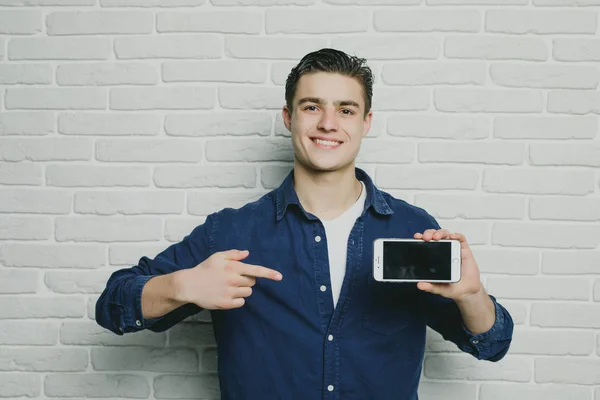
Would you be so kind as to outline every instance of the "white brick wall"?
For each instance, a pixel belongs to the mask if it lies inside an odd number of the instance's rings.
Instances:
[[[600,57],[599,0],[247,0],[0,0],[0,399],[7,398],[218,398],[215,345],[208,315],[200,314],[164,333],[143,332],[120,337],[103,330],[93,322],[95,302],[112,270],[134,264],[142,255],[153,256],[203,222],[207,214],[226,206],[237,207],[278,186],[289,169],[293,151],[279,115],[288,71],[305,54],[321,47],[335,47],[367,58],[376,74],[373,127],[357,159],[372,175],[379,186],[431,212],[443,226],[468,234],[486,285],[512,313],[516,324],[513,349],[501,363],[477,362],[430,330],[420,392],[423,400],[600,400]]]

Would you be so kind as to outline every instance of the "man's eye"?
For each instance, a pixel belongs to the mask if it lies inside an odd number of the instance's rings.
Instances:
[[[355,113],[352,110],[348,109],[343,109],[342,112],[347,115],[351,115]]]
[[[316,110],[316,106],[308,106],[303,109],[307,110],[312,111]]]

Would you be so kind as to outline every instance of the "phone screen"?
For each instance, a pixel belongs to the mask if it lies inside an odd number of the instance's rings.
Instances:
[[[451,242],[407,242],[383,241],[383,279],[404,279],[427,280],[451,280]]]

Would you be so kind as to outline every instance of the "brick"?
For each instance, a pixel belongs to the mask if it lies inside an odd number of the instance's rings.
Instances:
[[[246,204],[257,200],[265,194],[264,192],[246,191],[248,192],[232,193],[209,193],[205,192],[197,193],[188,193],[188,211],[190,215],[208,215],[212,213],[217,212],[224,208],[240,208]]]
[[[454,88],[442,88],[434,90],[434,98],[435,106],[438,111],[451,112],[512,112],[516,113],[539,112],[543,111],[543,98],[541,92],[533,90],[474,89]]]
[[[478,360],[468,355],[433,355],[425,357],[424,370],[424,374],[427,378],[442,379],[496,380],[512,382],[529,382],[532,376],[532,366],[530,360],[518,357],[511,357],[496,363],[487,363],[483,364]]]
[[[372,110],[377,111],[412,111],[425,110],[429,109],[431,101],[431,93],[429,89],[421,88],[390,88],[376,87],[374,90],[375,95],[373,99]]]
[[[360,150],[356,160],[361,163],[381,163],[404,164],[413,162],[415,151],[415,144],[394,140],[378,140],[376,141],[364,140],[361,144]]]
[[[88,6],[95,5],[97,1],[93,0],[0,0],[0,5],[5,6],[77,6],[75,5]]]
[[[600,383],[600,361],[593,359],[576,359],[560,357],[535,358],[535,381],[538,383],[560,383],[573,384],[596,385]]]
[[[257,34],[261,33],[263,22],[262,13],[249,11],[204,11],[200,12],[188,12],[184,13],[176,12],[159,12],[157,15],[157,30],[159,33],[170,32],[211,32],[229,34]]]
[[[437,222],[444,228],[452,232],[459,232],[466,236],[470,245],[480,245],[487,244],[489,236],[490,236],[491,224],[487,222],[477,221],[447,220],[439,219]]]
[[[194,137],[211,136],[249,136],[254,135],[265,136],[269,136],[271,132],[272,117],[269,113],[252,111],[248,112],[212,112],[205,114],[196,113],[192,114],[175,114],[167,115],[165,119],[165,131],[167,135],[176,136],[190,136]]]
[[[52,232],[52,222],[49,217],[13,216],[0,216],[0,240],[41,240],[50,239]]]
[[[95,370],[100,371],[138,371],[191,373],[198,370],[198,357],[196,351],[189,349],[161,348],[130,348],[121,346],[112,348],[93,348],[91,351],[91,362]]]
[[[280,61],[280,60],[291,59],[296,61],[308,53],[328,46],[325,39],[292,38],[282,37],[254,37],[232,36],[225,39],[225,52],[229,57],[234,58],[272,59]]]
[[[165,239],[171,242],[178,242],[191,233],[193,229],[205,222],[206,218],[197,218],[182,218],[172,219],[166,220],[165,225]]]
[[[441,43],[438,38],[426,36],[402,36],[378,37],[364,35],[360,36],[346,36],[332,39],[331,46],[351,54],[357,54],[369,60],[392,60],[396,59],[400,60],[417,59],[437,59],[441,52]]]
[[[8,64],[4,65],[0,65],[0,84],[8,85],[21,84],[48,84],[52,83],[52,68],[50,65],[22,64]]]
[[[46,112],[27,111],[25,112],[11,112],[3,111],[0,115],[0,136],[7,135],[29,136],[46,135],[54,132],[54,117],[52,113]]]
[[[114,44],[115,54],[118,59],[146,59],[165,58],[205,59],[220,58],[222,55],[222,41],[217,35],[178,35],[176,36],[145,36],[116,38]]]
[[[284,89],[280,87],[230,86],[219,87],[218,96],[221,107],[227,109],[281,109],[285,102]]]
[[[67,345],[106,346],[164,346],[166,342],[166,333],[156,333],[149,331],[142,331],[128,334],[123,336],[119,336],[101,327],[95,322],[70,321],[62,323],[60,330],[60,343]]]
[[[503,307],[505,307],[510,314],[512,318],[515,325],[522,325],[526,323],[528,315],[528,309],[527,305],[519,302],[513,301],[507,301],[503,300],[502,303]]]
[[[204,4],[207,0],[100,0],[100,5],[103,7],[176,7],[199,6]]]
[[[522,299],[563,300],[590,300],[589,282],[585,279],[542,278],[538,277],[520,277],[500,278],[492,277],[487,280],[487,289],[495,295],[501,298]]]
[[[266,21],[265,28],[267,34],[276,34],[280,33],[291,34],[354,33],[367,31],[369,24],[369,15],[361,10],[355,9],[322,9],[318,10],[302,9],[272,9],[266,11]]]
[[[414,86],[443,84],[454,85],[483,85],[486,80],[487,71],[484,65],[480,65],[468,63],[450,63],[436,62],[434,63],[391,64],[383,66],[382,77],[384,83],[394,85],[407,85]]]
[[[146,398],[150,395],[150,387],[146,377],[127,374],[111,374],[89,373],[87,374],[50,374],[46,376],[44,382],[45,394],[50,397],[94,397],[98,398],[115,397]]]
[[[293,161],[293,155],[292,146],[289,139],[216,139],[207,141],[206,146],[206,160],[211,161],[255,162],[260,161]]]
[[[101,161],[116,162],[196,162],[202,160],[203,148],[202,144],[197,141],[176,139],[99,139],[96,143],[96,159]]]
[[[48,186],[71,187],[110,187],[114,186],[135,187],[146,187],[150,185],[151,180],[150,169],[146,167],[101,166],[85,165],[74,166],[66,165],[49,165],[46,169],[46,182]]]
[[[420,381],[418,392],[419,398],[435,400],[477,400],[477,387],[475,384],[463,383],[441,382],[427,381]]]
[[[586,39],[582,38],[572,39],[558,39],[553,39],[552,55],[554,59],[558,61],[600,61],[600,40],[596,39]],[[600,5],[600,1],[595,0],[599,6]],[[538,0],[534,0],[535,3]],[[564,5],[565,1],[562,2]]]
[[[483,179],[483,188],[485,192],[506,193],[538,194],[577,195],[585,195],[594,191],[594,182],[593,171],[569,171],[553,169],[549,170],[537,170],[518,168],[509,170],[495,169],[485,169]]]
[[[536,275],[539,270],[539,256],[537,251],[525,250],[499,249],[488,249],[474,248],[472,250],[480,270],[482,273],[520,275]]]
[[[121,85],[152,85],[157,83],[159,78],[158,72],[156,67],[149,64],[125,62],[121,63],[68,64],[57,66],[57,85],[92,86]]]
[[[542,219],[551,220],[582,221],[600,221],[600,199],[596,198],[547,197],[542,197],[538,198],[531,198],[529,205],[529,213],[532,220]]]
[[[56,344],[58,336],[58,326],[55,322],[41,321],[9,320],[6,321],[0,320],[0,345],[42,345],[47,346]],[[3,376],[7,374],[0,374],[0,382]],[[3,385],[0,383],[0,390],[2,390]]]
[[[524,0],[426,0],[427,5],[456,5],[460,6],[467,5],[484,5],[488,6],[493,5],[509,6],[510,5],[526,5],[528,1]]]
[[[42,166],[38,164],[28,163],[17,163],[5,162],[7,163],[0,162],[0,184],[5,185],[42,185],[43,173]]]
[[[219,61],[177,62],[167,62],[163,64],[162,75],[164,82],[214,82],[247,83],[263,83],[266,81],[267,69],[267,64],[263,62],[220,60]]]
[[[92,140],[85,138],[0,138],[0,160],[16,162],[27,160],[28,161],[85,161],[90,160],[92,153]]]
[[[63,348],[45,348],[41,349],[37,348],[0,348],[0,371],[37,371],[41,372],[48,371],[74,372],[85,371],[88,365],[88,353],[86,349]]]
[[[153,87],[149,88],[115,88],[110,90],[110,108],[113,110],[152,110],[163,109],[167,110],[176,109],[183,109],[187,110],[200,109],[212,109],[215,105],[215,89],[206,87]]]
[[[32,398],[40,396],[41,392],[41,377],[37,374],[11,373],[0,374],[0,397],[15,398],[24,396]]]
[[[154,380],[154,394],[155,398],[160,399],[187,398],[217,398],[220,396],[219,381],[216,374],[202,374],[198,375],[167,375],[157,376]]]
[[[533,4],[536,6],[592,6],[600,4],[598,0],[533,0]]]
[[[265,166],[261,168],[260,173],[260,179],[262,186],[266,189],[275,189],[282,183],[284,179],[289,173],[292,169],[292,164],[287,166]]]
[[[182,323],[173,327],[170,332],[170,345],[179,347],[196,346],[216,346],[215,342],[212,324],[194,323]]]
[[[413,11],[390,10],[374,11],[374,27],[376,31],[387,32],[431,32],[435,31],[450,32],[477,32],[481,30],[481,17],[479,12],[475,10],[443,10]]]
[[[600,274],[600,252],[577,250],[579,251],[562,251],[556,252],[554,251],[542,252],[542,273],[547,274],[572,275],[573,274]]]
[[[92,293],[100,294],[106,286],[106,283],[112,271],[108,270],[102,270],[100,271],[91,271],[47,272],[44,281],[47,287],[53,292],[66,294],[79,293],[87,294]]]
[[[218,6],[265,6],[282,5],[286,6],[291,5],[311,5],[315,3],[315,0],[210,0],[213,5]]]
[[[517,329],[514,335],[510,350],[512,354],[528,354],[551,355],[570,355],[577,356],[590,355],[593,351],[595,347],[595,340],[594,333],[589,331],[570,331],[566,332],[562,330]]]
[[[104,60],[108,59],[111,52],[111,42],[109,37],[91,37],[87,38],[83,37],[37,37],[33,38],[12,38],[8,44],[8,58],[11,60]]]
[[[38,275],[37,271],[10,269],[0,269],[0,294],[34,293],[37,291],[38,281]],[[1,253],[0,255],[0,261],[1,259]]]
[[[98,88],[10,88],[6,90],[5,107],[8,109],[72,109],[76,110],[87,109],[95,109],[99,110],[106,109],[107,101],[106,91]]]
[[[566,399],[591,400],[591,394],[588,388],[573,386],[564,386],[553,384],[549,386],[530,384],[497,384],[485,383],[481,385],[480,394],[480,400],[494,400],[517,399],[562,400]]]
[[[560,249],[594,249],[600,242],[600,226],[576,224],[564,225],[565,224],[540,223],[511,222],[499,222],[495,224],[493,232],[493,244],[497,244],[502,246],[529,247],[550,247]]]
[[[163,244],[132,244],[128,243],[126,244],[111,244],[109,247],[109,264],[115,266],[130,266],[137,265],[141,257],[146,256],[154,259],[159,253],[166,249],[167,245]]]
[[[596,280],[594,284],[593,291],[593,297],[596,302],[600,301],[600,280]]]
[[[74,209],[76,213],[86,214],[109,215],[115,215],[119,214],[126,215],[155,214],[181,214],[184,209],[184,193],[170,192],[151,192],[147,191],[139,192],[112,191],[108,192],[102,191],[91,191],[87,192],[79,192],[75,194],[75,204]]]
[[[531,306],[531,320],[530,324],[534,326],[563,328],[561,327],[576,328],[600,328],[600,305],[585,303],[572,303],[574,304],[564,303],[544,302],[542,303],[533,303]]]
[[[237,187],[254,188],[256,183],[256,172],[254,167],[242,166],[206,166],[200,169],[196,166],[192,167],[156,167],[155,171],[154,180],[157,187],[166,188],[190,188],[213,187],[230,188]]]
[[[574,116],[560,116],[556,117],[552,116],[548,117],[544,116],[499,116],[494,119],[494,137],[504,139],[548,139],[552,140],[567,139],[591,139],[595,137],[598,130],[598,119],[592,116],[586,117]]]
[[[113,112],[104,114],[79,112],[80,113],[64,113],[59,115],[58,124],[58,131],[62,134],[73,135],[114,136],[141,135],[146,136],[158,135],[161,128],[161,120],[160,116],[153,114],[143,114],[121,113]]]
[[[519,143],[510,143],[494,141],[492,142],[454,142],[450,143],[436,142],[420,143],[418,147],[418,155],[419,161],[423,163],[430,162],[437,162],[475,163],[490,164],[519,165],[523,163],[524,159],[525,148],[523,144]]]
[[[96,241],[101,242],[112,242],[121,241],[125,242],[148,241],[160,240],[162,233],[161,221],[157,218],[129,217],[116,217],[112,218],[94,217],[58,217],[56,220],[56,240],[59,242],[67,241],[84,242]]]
[[[141,11],[103,11],[60,11],[49,14],[46,19],[47,29],[48,35],[82,35],[105,34],[147,34],[152,33],[154,24],[154,17],[151,12]]]
[[[490,129],[489,121],[486,117],[480,116],[447,116],[421,115],[416,114],[412,115],[393,115],[388,119],[387,128],[387,133],[392,136],[412,137],[432,139],[455,139],[462,140],[479,139],[488,138]]]
[[[58,214],[69,214],[71,211],[72,197],[71,193],[59,190],[47,189],[40,190],[34,189],[0,189],[0,212],[15,213],[35,213]]]
[[[490,75],[493,82],[501,86],[525,88],[573,89],[595,89],[598,85],[600,73],[595,67],[575,66],[549,65],[530,65],[508,64],[494,64],[490,66]]]
[[[87,308],[87,315],[89,319],[94,320],[95,320],[95,310],[97,302],[98,302],[99,296],[93,295],[88,299]]]
[[[102,267],[106,264],[106,246],[97,245],[47,244],[31,244],[11,243],[4,245],[0,254],[3,264],[8,267],[54,268],[65,268],[90,269]]]
[[[597,14],[582,10],[562,10],[558,11],[524,10],[486,10],[485,27],[486,32],[517,34],[592,34],[596,33],[597,23]]]
[[[479,179],[478,172],[472,169],[442,167],[406,167],[402,166],[401,168],[395,167],[378,167],[375,180],[377,185],[384,189],[476,189]]]
[[[450,219],[454,218],[477,219],[521,219],[525,213],[525,198],[510,196],[476,196],[472,195],[466,196],[454,195],[420,194],[415,197],[415,204],[420,207],[429,211],[433,216],[437,217]]]
[[[204,372],[218,372],[218,357],[216,348],[205,348],[201,354],[201,370]]]
[[[531,144],[529,148],[531,165],[562,165],[600,167],[600,145],[590,144],[575,144],[570,143],[566,144]]]
[[[600,92],[593,91],[589,92],[583,91],[550,91],[548,94],[548,111],[552,113],[567,113],[571,114],[582,115],[591,113],[596,114],[600,114]]]
[[[271,64],[271,79],[275,85],[285,85],[288,76],[295,64],[287,62],[281,63],[275,63]]]
[[[0,319],[20,319],[43,318],[76,318],[83,317],[84,313],[84,299],[79,297],[53,297],[45,296],[29,297],[7,296],[2,296],[0,299]]]
[[[42,14],[41,10],[2,10],[0,13],[0,34],[15,35],[23,35],[36,34],[42,32],[43,27],[42,22]]]
[[[549,52],[547,47],[542,39],[523,37],[509,37],[478,35],[449,36],[445,38],[444,47],[444,55],[448,58],[499,60],[514,60],[543,61],[547,60]],[[522,4],[527,4],[528,1],[516,0]],[[448,0],[456,2],[463,2],[466,0]],[[506,4],[505,0],[497,0],[502,3]]]

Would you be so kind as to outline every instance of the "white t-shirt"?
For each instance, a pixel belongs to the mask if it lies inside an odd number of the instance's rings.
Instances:
[[[355,204],[353,205],[341,215],[335,219],[326,221],[322,220],[324,226],[327,239],[331,284],[331,290],[333,297],[334,308],[339,298],[340,293],[346,270],[347,252],[348,241],[350,233],[357,219],[363,212],[366,199],[366,189],[365,185],[361,180],[362,188],[361,194]]]

